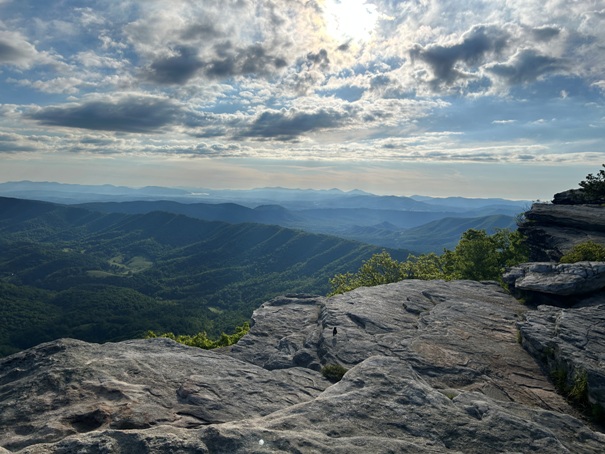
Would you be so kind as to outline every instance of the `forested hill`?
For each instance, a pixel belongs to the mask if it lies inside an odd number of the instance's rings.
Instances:
[[[135,215],[115,213],[100,213],[81,208],[27,200],[0,198],[0,354],[7,354],[51,339],[70,337],[97,342],[139,337],[148,329],[190,334],[205,330],[213,336],[232,329],[249,318],[253,309],[275,295],[294,292],[325,293],[328,288],[328,278],[338,273],[357,270],[362,262],[381,250],[377,247],[324,235],[306,233],[277,226],[203,221],[172,213],[156,212]],[[408,251],[388,251],[395,257],[406,259]]]

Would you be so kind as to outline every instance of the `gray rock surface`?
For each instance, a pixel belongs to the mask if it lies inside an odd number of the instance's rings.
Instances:
[[[58,441],[70,435],[110,429],[119,430],[145,429],[159,425],[189,428],[264,415],[315,397],[330,384],[320,375],[308,369],[293,368],[275,373],[242,361],[212,352],[183,346],[167,339],[151,339],[99,345],[73,340],[61,340],[45,344],[0,360],[0,441],[5,448],[16,450],[32,444]]]
[[[525,215],[525,220],[518,229],[528,238],[530,249],[530,260],[535,261],[558,261],[560,257],[576,245],[583,242],[590,241],[600,244],[605,245],[605,207],[597,205],[571,205],[535,203]]]
[[[446,452],[492,452],[603,453],[605,436],[586,423],[555,390],[532,357],[520,345],[516,324],[534,320],[527,309],[493,283],[425,281],[404,281],[396,284],[360,289],[331,298],[292,296],[270,300],[255,312],[253,329],[237,346],[219,351],[204,351],[181,346],[169,340],[158,339],[96,345],[70,340],[55,341],[0,360],[0,447],[22,453],[166,453],[373,452],[441,453]],[[328,363],[339,363],[350,369],[337,384],[328,383],[316,369]],[[594,329],[590,337],[604,335]],[[339,334],[331,335],[335,325]]]
[[[587,203],[587,197],[583,189],[571,189],[555,194],[553,197],[552,203],[555,204],[570,205],[574,205],[583,204]]]
[[[532,262],[513,267],[504,274],[503,278],[514,290],[529,291],[561,296],[580,295],[597,291],[605,288],[605,262],[583,262],[558,264],[549,262]]]
[[[593,413],[605,415],[605,292],[600,292],[581,301],[572,308],[560,308],[543,305],[536,310],[527,312],[524,321],[518,323],[524,347],[543,364],[548,373],[557,381],[562,391],[569,394],[582,404],[590,406]],[[581,380],[585,380],[585,389],[581,389],[583,385]]]

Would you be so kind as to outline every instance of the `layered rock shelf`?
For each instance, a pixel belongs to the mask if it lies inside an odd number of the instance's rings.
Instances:
[[[551,204],[541,203],[533,204],[530,210],[525,213],[525,219],[519,229],[528,239],[531,250],[531,261],[558,261],[562,256],[576,245],[583,242],[590,241],[605,245],[605,207],[600,205],[574,205],[567,201],[564,205],[555,196],[554,200],[560,202]]]

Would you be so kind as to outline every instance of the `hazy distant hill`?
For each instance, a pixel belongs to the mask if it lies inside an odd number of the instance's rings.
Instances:
[[[135,214],[163,211],[180,214],[202,220],[235,223],[251,222],[304,230],[308,232],[327,234],[387,247],[405,247],[417,251],[441,251],[453,243],[447,225],[442,226],[445,230],[432,229],[430,237],[406,231],[441,219],[461,217],[469,228],[481,228],[487,216],[508,216],[508,221],[499,220],[497,226],[507,225],[515,228],[512,218],[527,209],[528,202],[507,200],[498,198],[472,199],[457,197],[435,198],[423,196],[380,196],[357,190],[345,192],[338,189],[322,190],[275,188],[262,188],[247,190],[216,190],[204,188],[166,188],[158,187],[132,188],[107,185],[100,186],[72,185],[53,183],[15,182],[0,184],[0,193],[70,204],[77,204],[96,211]],[[384,230],[383,225],[391,226]]]
[[[410,248],[414,245],[414,249],[422,253],[433,252],[438,253],[442,253],[444,248],[452,249],[458,244],[461,234],[471,228],[484,230],[492,234],[499,228],[516,230],[517,226],[515,217],[500,215],[493,215],[478,218],[446,218],[431,222],[425,225],[407,230],[399,242],[393,243],[402,248]]]
[[[169,188],[153,186],[140,188],[106,185],[83,185],[46,182],[20,181],[16,182],[0,183],[0,195],[5,196],[58,202],[67,204],[103,201],[168,200],[184,203],[234,203],[252,208],[262,205],[279,205],[291,210],[330,208],[366,208],[383,210],[430,211],[444,212],[478,210],[490,206],[520,212],[527,208],[529,201],[514,201],[502,199],[471,199],[459,197],[436,198],[423,196],[380,196],[357,190],[345,192],[338,189],[324,190],[277,188],[261,188],[246,190],[221,190],[205,188]]]
[[[330,236],[311,234],[274,225],[236,224],[203,221],[177,214],[157,211],[143,214],[101,213],[81,208],[27,200],[0,198],[0,353],[6,353],[59,337],[73,337],[98,342],[136,337],[148,330],[193,333],[204,329],[215,335],[242,323],[260,303],[275,295],[291,292],[325,293],[328,289],[328,278],[337,273],[357,270],[361,262],[382,249]],[[399,260],[407,257],[407,251],[391,251]]]
[[[452,249],[456,246],[462,233],[471,228],[485,230],[491,234],[498,228],[504,228],[513,230],[517,229],[516,218],[503,215],[494,215],[476,218],[449,218],[439,219],[417,227],[403,230],[389,222],[385,222],[371,226],[357,226],[344,229],[338,233],[340,237],[363,241],[374,245],[392,248],[399,248],[413,250],[416,254],[432,252],[441,254],[445,248]]]
[[[516,229],[515,216],[502,214],[492,214],[494,210],[489,206],[482,210],[474,210],[462,213],[454,212],[416,211],[359,208],[324,208],[300,210],[289,210],[278,205],[260,206],[253,209],[235,204],[206,204],[202,203],[184,204],[168,201],[139,201],[137,202],[91,203],[78,206],[107,213],[113,212],[135,214],[148,213],[154,211],[164,211],[181,214],[203,220],[216,220],[233,223],[251,222],[295,228],[311,232],[329,234],[366,243],[392,248],[403,248],[418,252],[440,252],[455,245],[461,233],[469,228],[485,229],[491,232],[495,227]],[[438,220],[444,222],[435,224]],[[459,226],[465,226],[462,231]]]

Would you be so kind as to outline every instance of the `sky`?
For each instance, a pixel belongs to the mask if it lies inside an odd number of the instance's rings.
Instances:
[[[51,0],[0,0],[0,181],[54,181],[70,183],[173,186],[241,189],[272,186],[370,191],[377,194],[484,197],[536,200],[550,199],[554,193],[573,188],[590,173],[597,174],[605,160],[605,0],[413,0]]]

